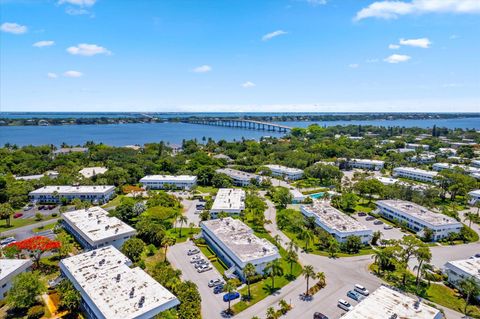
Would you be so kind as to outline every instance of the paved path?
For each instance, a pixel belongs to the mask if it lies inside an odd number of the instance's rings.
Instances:
[[[5,237],[13,236],[20,239],[24,239],[26,235],[31,234],[33,233],[33,229],[55,223],[61,218],[59,217],[45,221],[41,221],[37,223],[4,231],[0,233],[0,236]]]

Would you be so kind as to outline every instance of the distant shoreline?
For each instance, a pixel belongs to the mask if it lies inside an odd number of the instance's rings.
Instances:
[[[221,112],[217,113],[207,112],[203,113],[179,112],[140,113],[136,112],[118,112],[104,113],[82,112],[0,112],[0,126],[46,126],[55,125],[95,125],[118,124],[144,123],[181,122],[189,123],[189,122],[199,118],[206,119],[214,119],[218,118],[227,119],[244,119],[271,122],[298,122],[343,121],[357,121],[380,120],[390,121],[399,120],[428,120],[443,119],[480,118],[480,113],[372,113],[316,113],[302,112],[256,113],[252,112],[242,113],[233,113]]]

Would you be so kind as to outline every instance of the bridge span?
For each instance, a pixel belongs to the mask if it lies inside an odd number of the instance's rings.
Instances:
[[[246,129],[279,132],[288,133],[293,127],[272,123],[252,120],[238,119],[225,119],[217,118],[213,119],[209,118],[210,119],[189,119],[183,122],[187,123],[205,125],[229,127]]]

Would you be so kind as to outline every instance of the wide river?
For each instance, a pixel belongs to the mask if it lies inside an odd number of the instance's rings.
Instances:
[[[284,134],[265,131],[261,131],[180,123],[160,123],[142,124],[82,125],[54,126],[0,126],[0,145],[7,143],[21,145],[35,145],[50,144],[59,145],[64,142],[70,145],[80,145],[88,141],[117,146],[136,144],[142,145],[146,143],[163,141],[172,144],[181,144],[182,140],[195,139],[201,141],[204,137],[216,140],[225,139],[225,140],[258,139],[263,136],[280,136]],[[363,125],[413,127],[427,128],[436,125],[440,127],[470,129],[480,130],[480,118],[457,118],[453,119],[419,120],[383,120],[349,121],[301,122],[282,122],[282,124],[294,127],[305,127],[314,123],[324,126],[347,125]]]

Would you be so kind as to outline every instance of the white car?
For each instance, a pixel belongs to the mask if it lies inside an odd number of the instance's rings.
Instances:
[[[203,258],[199,255],[196,255],[192,257],[190,261],[190,263],[195,263],[202,259]]]
[[[359,293],[365,296],[368,296],[369,295],[369,291],[363,286],[358,284],[355,284],[354,290]]]
[[[337,306],[346,311],[349,311],[353,309],[353,306],[345,300],[344,299],[340,299],[339,298]]]
[[[198,273],[200,273],[208,271],[212,269],[212,266],[210,264],[207,264],[203,265],[199,268],[197,270]]]
[[[198,248],[192,248],[194,249],[190,249],[187,251],[187,255],[190,255],[188,256],[198,254],[200,252]]]
[[[224,284],[223,280],[219,278],[215,279],[213,279],[208,282],[208,287],[212,288],[213,287],[217,286],[222,285]]]
[[[394,229],[393,228],[393,226],[389,225],[385,225],[384,228],[386,230]]]
[[[12,243],[16,242],[16,239],[13,237],[8,237],[0,241],[0,245],[2,249],[3,248],[7,246]]]

